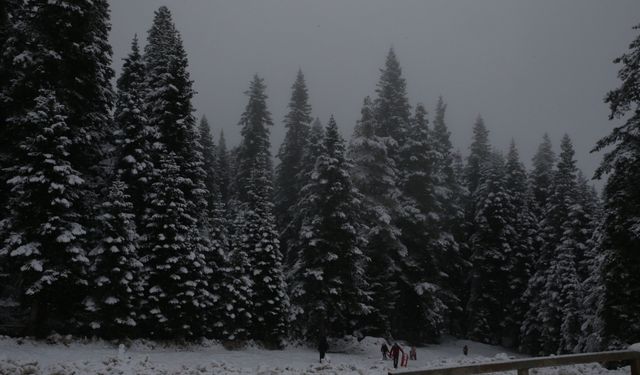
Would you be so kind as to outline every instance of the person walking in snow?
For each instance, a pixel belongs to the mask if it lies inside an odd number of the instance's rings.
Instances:
[[[464,345],[463,349],[463,353],[466,357],[468,354],[468,346],[466,345]]]
[[[417,360],[416,346],[412,346],[410,350],[409,357],[410,360]]]
[[[385,360],[387,359],[387,355],[389,350],[387,344],[386,346],[386,342],[383,342],[382,346],[381,347],[382,356],[383,360]]]
[[[328,344],[327,340],[325,336],[321,336],[318,347],[320,356],[320,362],[322,362],[328,349]]]
[[[394,368],[397,370],[400,353],[401,351],[403,355],[405,354],[401,347],[397,344],[399,343],[394,343],[390,351],[390,354],[393,360]]]

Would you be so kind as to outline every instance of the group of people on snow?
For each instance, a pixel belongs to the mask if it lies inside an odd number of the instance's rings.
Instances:
[[[398,343],[394,343],[390,350],[388,347],[385,341],[381,347],[381,349],[383,360],[387,360],[389,356],[393,361],[394,368],[398,368],[398,364],[399,360],[402,367],[406,367],[408,363],[408,360],[417,360],[416,346],[412,346],[408,355],[403,350]],[[402,357],[400,357],[400,353],[402,353]]]
[[[416,347],[412,345],[408,355],[404,351],[400,345],[396,342],[389,348],[386,342],[383,342],[380,349],[381,351],[383,360],[392,359],[394,368],[398,369],[398,363],[402,367],[406,367],[409,360],[417,360],[417,356]],[[321,336],[318,344],[318,348],[320,356],[320,363],[324,359],[329,347],[327,340],[325,336]],[[468,355],[468,346],[464,344],[463,351],[464,356]],[[400,355],[402,352],[402,358]]]

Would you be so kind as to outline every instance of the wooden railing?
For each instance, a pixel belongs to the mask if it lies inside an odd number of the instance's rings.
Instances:
[[[528,375],[529,369],[570,365],[588,363],[595,363],[618,362],[629,361],[632,375],[640,375],[640,351],[621,350],[623,351],[615,351],[579,354],[554,356],[550,357],[540,357],[517,359],[506,361],[491,362],[479,364],[456,366],[451,367],[409,370],[401,370],[389,372],[390,375],[465,375],[511,371],[516,370],[518,375]]]

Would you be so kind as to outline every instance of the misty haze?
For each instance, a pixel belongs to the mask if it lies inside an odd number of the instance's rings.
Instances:
[[[565,371],[596,375],[640,374],[640,18],[640,3],[633,1],[488,1],[276,0],[250,1],[2,0],[0,10],[0,374],[196,374],[467,374],[514,371],[555,375]]]

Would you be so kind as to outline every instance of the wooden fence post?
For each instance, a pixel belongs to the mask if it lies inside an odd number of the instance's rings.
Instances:
[[[640,375],[640,359],[636,358],[636,359],[631,360],[630,364],[631,370],[631,375]]]

